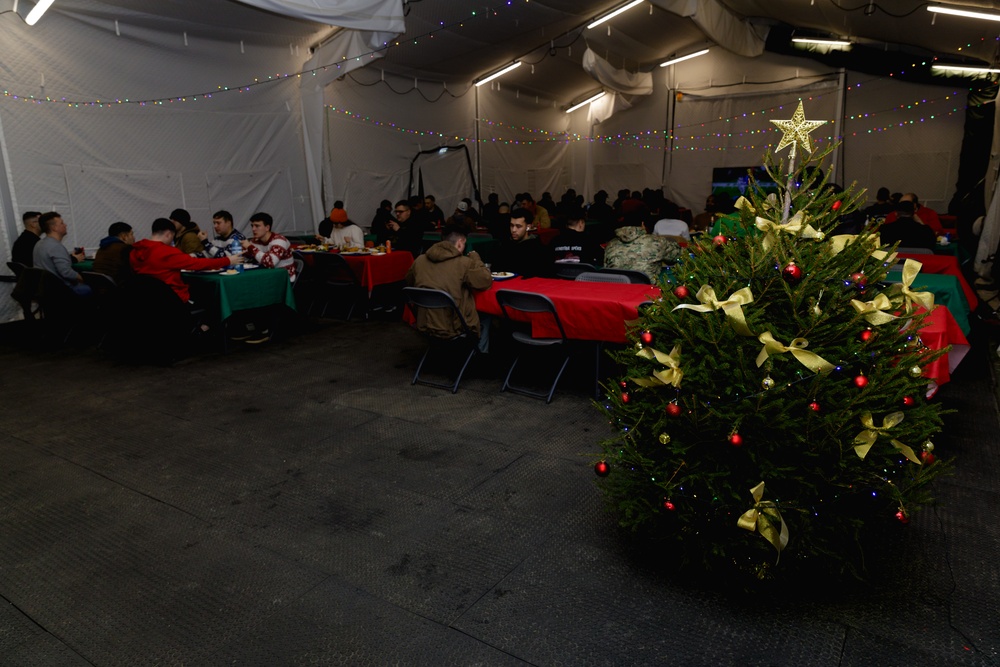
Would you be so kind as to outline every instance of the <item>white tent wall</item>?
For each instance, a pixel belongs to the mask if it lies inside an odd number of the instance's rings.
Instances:
[[[413,90],[413,80],[386,75],[384,84],[377,69],[369,68],[336,81],[326,88],[326,121],[324,183],[324,200],[327,211],[337,199],[343,200],[350,217],[362,227],[368,227],[380,200],[387,199],[394,202],[407,196],[411,162],[422,151],[448,146],[467,146],[474,170],[476,162],[474,92],[454,97],[443,91],[441,83],[417,82],[418,90]],[[425,193],[434,195],[440,208],[449,216],[461,198],[473,196],[472,180],[464,150],[454,150],[441,154],[429,154],[418,158],[413,169],[413,194],[417,194],[422,172]],[[426,101],[421,92],[429,98],[437,102]]]
[[[0,119],[6,148],[15,220],[4,220],[6,231],[20,231],[20,213],[26,210],[58,210],[70,226],[66,245],[94,248],[112,221],[125,220],[136,228],[138,237],[146,236],[152,220],[180,206],[204,226],[217,208],[230,209],[241,227],[255,210],[266,210],[274,216],[277,230],[292,230],[308,221],[308,194],[305,183],[297,77],[283,75],[297,72],[307,54],[308,43],[279,45],[248,32],[246,43],[215,41],[211,27],[185,34],[129,25],[124,17],[117,36],[115,26],[86,16],[51,12],[33,29],[18,21],[0,21],[0,35],[6,48],[2,59],[5,88],[19,96],[0,98]],[[147,100],[172,97],[173,101],[140,105],[115,103],[116,99]],[[25,102],[25,94],[44,99],[46,95],[61,102]],[[250,85],[240,92],[221,92],[220,86],[236,89]],[[9,258],[9,239],[0,252]]]

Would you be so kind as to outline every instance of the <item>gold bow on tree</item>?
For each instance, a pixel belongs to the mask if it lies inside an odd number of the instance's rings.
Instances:
[[[865,412],[861,418],[862,425],[866,428],[854,438],[854,449],[858,456],[863,460],[879,436],[889,437],[887,432],[903,421],[904,417],[903,412],[895,412],[886,416],[881,427],[875,427],[871,412]],[[890,438],[890,443],[910,461],[920,465],[921,461],[910,447],[895,439]]]
[[[765,485],[763,481],[750,490],[754,501],[754,506],[738,518],[738,526],[751,532],[756,530],[777,549],[779,561],[781,552],[787,545],[789,538],[788,529],[774,501],[762,501],[763,491]],[[780,524],[780,531],[776,526]]]
[[[766,331],[757,338],[764,346],[756,358],[756,364],[759,368],[770,355],[791,352],[796,359],[810,370],[817,373],[831,371],[836,367],[818,355],[805,349],[808,345],[808,340],[801,338],[794,339],[789,346],[785,346],[773,338],[771,331]]]
[[[673,308],[674,311],[681,309],[689,309],[699,312],[711,312],[718,309],[722,309],[731,322],[735,330],[740,334],[746,336],[753,336],[746,323],[742,306],[753,302],[754,298],[748,286],[732,293],[725,301],[718,301],[714,289],[708,285],[703,285],[695,295],[702,305],[681,304]]]
[[[857,312],[863,315],[868,323],[874,326],[882,325],[897,319],[893,314],[882,311],[892,308],[892,304],[889,298],[885,294],[880,294],[874,299],[867,302],[852,299],[851,304]]]
[[[756,227],[765,234],[762,244],[764,251],[769,250],[777,241],[778,233],[783,232],[795,235],[800,234],[802,238],[822,240],[823,234],[805,223],[804,214],[800,210],[784,224],[760,217],[756,218]]]
[[[746,209],[751,213],[756,214],[756,210],[750,201],[746,197],[741,195],[734,204],[734,208],[738,210]],[[778,205],[777,198],[774,193],[769,193],[764,201],[762,206],[765,210],[769,209],[778,210]]]
[[[667,367],[663,370],[655,372],[650,378],[631,378],[637,385],[645,387],[656,387],[664,385],[671,385],[679,389],[683,373],[679,365],[679,358],[680,346],[676,344],[669,355],[660,351],[647,347],[642,348],[636,355],[650,360],[654,359]]]
[[[874,249],[869,253],[871,257],[888,264],[894,263],[897,254],[888,252],[878,249],[881,245],[880,237],[877,235],[868,236],[868,242]],[[858,235],[837,235],[830,238],[830,247],[832,255],[836,255],[843,251],[845,248],[859,238]]]
[[[899,287],[907,313],[912,312],[914,302],[929,311],[934,308],[934,295],[930,292],[920,292],[912,290],[910,287],[922,268],[922,263],[911,259],[905,259],[902,275],[902,281]]]

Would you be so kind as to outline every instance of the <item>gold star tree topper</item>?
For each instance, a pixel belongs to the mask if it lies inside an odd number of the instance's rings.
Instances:
[[[818,127],[823,125],[828,121],[811,121],[805,119],[802,101],[799,101],[798,107],[790,120],[771,120],[769,121],[783,131],[783,136],[774,152],[779,152],[787,146],[792,145],[791,155],[794,155],[796,144],[801,145],[806,152],[811,154],[812,150],[811,140],[809,134]]]

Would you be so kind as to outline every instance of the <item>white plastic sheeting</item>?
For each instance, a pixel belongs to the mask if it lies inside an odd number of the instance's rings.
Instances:
[[[404,32],[402,0],[237,0],[238,2],[289,16],[352,29],[400,33]]]
[[[764,51],[766,36],[766,29],[756,28],[738,17],[716,0],[649,0],[655,5],[680,16],[690,18],[705,34],[707,38],[733,53],[747,57],[760,56]]]
[[[596,54],[592,49],[588,48],[583,54],[582,65],[584,70],[605,87],[618,92],[636,95],[650,95],[653,90],[653,75],[648,72],[629,72],[628,70],[616,68],[607,61]]]

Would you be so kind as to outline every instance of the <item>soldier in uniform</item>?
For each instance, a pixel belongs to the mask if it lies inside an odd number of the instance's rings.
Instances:
[[[644,272],[653,282],[657,279],[665,264],[671,264],[680,257],[680,245],[669,238],[649,234],[640,212],[628,215],[628,225],[616,229],[615,236],[607,245],[605,252],[605,266],[611,268],[629,269]]]

